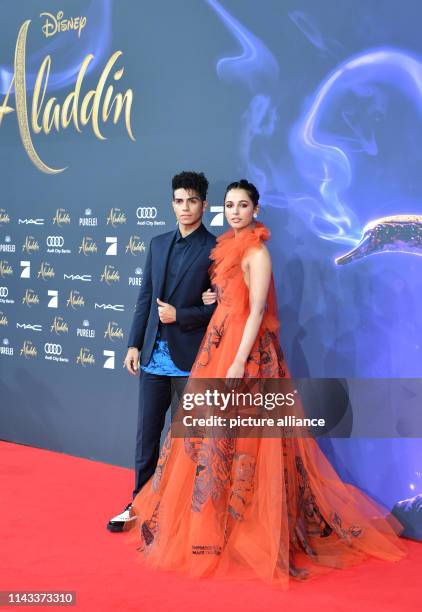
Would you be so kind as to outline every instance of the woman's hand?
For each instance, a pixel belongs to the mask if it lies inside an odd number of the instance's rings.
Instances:
[[[202,293],[202,300],[204,305],[210,305],[216,302],[217,297],[217,293],[211,289],[208,289],[208,290]]]
[[[235,380],[233,379],[242,379],[244,375],[245,367],[245,362],[244,362],[240,360],[235,360],[230,367],[227,372],[226,377],[229,381],[233,381],[233,384],[235,384]]]

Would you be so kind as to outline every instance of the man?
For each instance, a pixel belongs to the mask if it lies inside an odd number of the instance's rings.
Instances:
[[[173,206],[178,226],[176,230],[154,237],[151,241],[145,266],[143,282],[139,292],[134,316],[128,339],[128,349],[124,364],[131,375],[138,375],[140,366],[139,406],[135,458],[135,487],[132,494],[133,498],[153,474],[158,461],[161,435],[174,386],[180,396],[196,356],[207,326],[216,304],[204,305],[201,294],[211,286],[208,271],[210,264],[209,255],[217,239],[202,225],[202,217],[207,205],[206,199],[208,182],[203,173],[183,172],[172,178]],[[124,531],[131,516],[131,502],[123,512],[110,520],[107,527],[110,531]]]

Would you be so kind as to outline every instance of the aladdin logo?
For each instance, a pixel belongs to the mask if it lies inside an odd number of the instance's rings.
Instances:
[[[106,219],[107,225],[111,224],[112,227],[116,227],[117,225],[121,225],[126,223],[126,216],[124,212],[123,212],[118,208],[111,208],[109,213]]]
[[[0,260],[0,277],[3,278],[6,276],[10,276],[13,275],[13,270],[9,263],[5,260]]]
[[[79,354],[76,359],[76,364],[80,364],[84,367],[87,365],[94,365],[95,363],[95,359],[93,355],[88,348],[81,348]]]
[[[50,328],[50,331],[55,333],[58,335],[65,333],[68,333],[69,329],[68,327],[68,323],[64,321],[63,317],[59,316],[55,316],[52,324]]]
[[[80,38],[82,30],[85,28],[87,22],[87,18],[83,16],[73,17],[67,19],[63,19],[64,13],[63,11],[59,11],[56,16],[46,12],[40,14],[40,17],[46,17],[44,25],[42,27],[43,34],[47,38],[51,37],[60,32],[64,32],[73,30],[78,32],[78,38]]]
[[[10,217],[9,215],[4,208],[0,208],[0,225],[10,223]],[[0,108],[0,126],[1,124],[1,106]]]
[[[25,295],[22,299],[22,303],[25,304],[29,307],[30,307],[35,304],[39,304],[39,298],[37,294],[35,293],[33,289],[26,289]]]
[[[0,312],[0,326],[7,326],[8,324],[8,320],[6,315],[1,311]]]
[[[35,345],[30,341],[24,341],[22,348],[20,349],[20,353],[21,357],[22,355],[26,358],[33,358],[37,356],[37,350]]]
[[[123,331],[121,327],[119,327],[117,323],[113,321],[110,321],[107,326],[104,333],[104,338],[108,338],[113,341],[115,339],[123,339]]]
[[[25,241],[22,247],[22,252],[26,252],[29,254],[33,252],[39,251],[39,244],[37,240],[32,236],[26,236]]]
[[[18,34],[15,50],[14,73],[2,104],[0,104],[0,128],[4,117],[15,111],[22,143],[29,158],[39,170],[48,174],[61,173],[66,168],[53,168],[46,164],[37,153],[33,141],[33,136],[42,133],[48,135],[53,129],[57,132],[67,129],[72,122],[76,132],[82,132],[82,128],[90,123],[95,136],[101,141],[107,138],[101,133],[100,120],[104,124],[111,120],[113,124],[117,124],[124,110],[125,127],[130,139],[134,141],[131,124],[131,111],[133,99],[133,90],[127,89],[125,93],[114,93],[114,86],[124,75],[124,67],[116,68],[116,62],[123,55],[122,51],[116,51],[107,62],[98,80],[96,88],[88,91],[83,96],[81,92],[88,67],[94,58],[94,54],[88,54],[83,61],[78,73],[74,88],[61,103],[55,96],[49,97],[48,92],[49,79],[52,68],[52,58],[47,54],[42,62],[35,81],[32,104],[27,100],[26,79],[26,51],[28,31],[32,20],[26,20],[22,25]],[[52,36],[58,31],[73,29],[81,32],[86,23],[86,17],[63,20],[48,14],[43,15],[49,15],[43,27],[44,36]],[[10,94],[15,91],[15,108],[8,105]],[[75,23],[75,19],[79,19],[77,27]],[[114,84],[107,85],[112,79]]]
[[[65,224],[70,224],[70,217],[69,213],[66,212],[65,209],[60,208],[56,210],[56,213],[52,220],[53,224],[58,225],[56,226],[60,227]]]
[[[101,274],[100,281],[103,282],[103,281],[108,285],[109,285],[114,282],[119,282],[120,280],[120,276],[118,271],[114,266],[110,265],[105,265],[103,273]]]
[[[126,246],[125,251],[126,253],[130,252],[133,255],[135,255],[142,252],[145,252],[145,242],[141,241],[139,236],[135,235],[131,236],[130,236],[129,242]]]
[[[68,298],[66,304],[69,308],[69,306],[74,309],[78,307],[84,307],[85,305],[85,301],[82,295],[76,290],[71,290]]]
[[[81,252],[86,256],[93,253],[97,253],[97,246],[96,244],[91,237],[83,237],[82,243],[79,247],[79,253],[82,253]]]
[[[45,262],[41,262],[40,270],[38,272],[37,276],[38,278],[42,278],[44,281],[48,278],[54,278],[55,276],[55,272],[52,266],[49,264]]]

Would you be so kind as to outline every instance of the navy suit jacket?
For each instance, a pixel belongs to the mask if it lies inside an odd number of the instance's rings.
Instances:
[[[176,323],[166,324],[167,340],[171,357],[176,366],[182,370],[189,371],[192,366],[208,324],[216,305],[203,305],[201,293],[211,286],[208,272],[211,262],[209,258],[211,249],[215,246],[216,238],[201,224],[197,231],[200,232],[200,238],[187,245],[175,282],[171,288],[167,300],[163,298],[163,293],[168,255],[176,230],[155,237],[151,240],[145,266],[142,285],[139,291],[136,307],[128,339],[128,346],[135,346],[141,351],[140,362],[146,366],[152,354],[157,334],[159,323],[157,298],[168,302],[176,308]]]

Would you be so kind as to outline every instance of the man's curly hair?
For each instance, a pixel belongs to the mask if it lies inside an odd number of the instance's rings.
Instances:
[[[192,190],[196,192],[202,201],[206,200],[208,187],[209,184],[207,179],[204,174],[191,171],[184,171],[172,177],[172,184],[173,196],[176,189],[182,188],[188,190]]]

